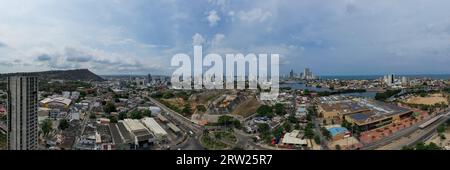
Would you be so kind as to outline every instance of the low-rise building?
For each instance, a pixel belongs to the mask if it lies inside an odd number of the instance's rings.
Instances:
[[[340,125],[330,125],[325,127],[330,133],[331,137],[331,140],[334,141],[340,140],[351,136],[350,130],[349,132],[345,127],[341,127]]]
[[[139,120],[129,119],[124,119],[123,122],[131,137],[134,141],[135,145],[137,149],[145,148],[149,148],[154,142],[155,140],[154,136]]]
[[[303,139],[302,138],[300,135],[300,131],[298,130],[293,130],[293,131],[284,135],[282,140],[282,144],[285,145],[296,147],[303,147],[308,145],[307,140]]]
[[[158,141],[164,141],[167,137],[168,134],[167,133],[156,121],[154,118],[150,118],[146,117],[141,120],[144,125],[148,128],[149,128],[152,133],[153,131],[153,135],[154,134]]]

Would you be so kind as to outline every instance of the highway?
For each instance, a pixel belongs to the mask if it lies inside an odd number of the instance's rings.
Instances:
[[[415,132],[419,130],[420,130],[419,126],[427,121],[431,119],[431,118],[423,120],[422,121],[414,124],[412,126],[405,129],[403,129],[391,135],[380,140],[367,145],[360,149],[365,150],[372,150],[391,144],[392,142],[402,138],[403,137],[410,135]],[[446,121],[443,119],[439,120],[441,121],[436,122],[432,125],[429,126],[431,127],[436,127]],[[402,145],[400,148],[401,149]]]
[[[201,145],[199,141],[203,132],[203,128],[199,125],[195,124],[190,120],[182,115],[174,111],[166,106],[162,104],[158,101],[148,96],[148,97],[152,103],[159,107],[167,113],[167,118],[171,121],[178,125],[179,125],[180,129],[181,129],[185,131],[184,135],[188,135],[186,140],[180,144],[176,146],[174,147],[177,147],[173,149],[192,150],[202,150],[204,149]],[[191,135],[189,134],[189,131],[191,131],[195,134]]]
[[[436,133],[437,133],[437,127],[444,123],[449,119],[450,119],[450,112],[447,113],[447,114],[440,119],[435,122],[427,127],[423,129],[418,130],[412,134],[406,137],[402,138],[403,140],[396,141],[385,147],[386,148],[393,150],[399,150],[406,146],[412,147],[413,146],[420,142],[424,142],[429,139]]]

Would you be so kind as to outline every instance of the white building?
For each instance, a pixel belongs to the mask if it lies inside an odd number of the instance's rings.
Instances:
[[[160,140],[164,140],[167,136],[167,132],[156,122],[154,118],[147,118],[149,117],[141,119],[141,121],[146,127],[150,129],[159,141]]]
[[[282,144],[287,145],[302,146],[306,146],[308,145],[306,140],[302,139],[299,137],[300,131],[298,130],[293,130],[292,132],[288,133],[285,134],[282,140]]]

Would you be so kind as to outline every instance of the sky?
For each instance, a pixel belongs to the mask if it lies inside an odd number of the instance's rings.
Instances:
[[[170,67],[171,58],[178,53],[192,54],[193,45],[202,45],[205,53],[217,53],[223,56],[227,53],[273,53],[280,54],[280,73],[287,74],[292,68],[296,72],[301,72],[306,66],[318,75],[369,75],[393,73],[398,74],[450,74],[450,1],[446,0],[263,0],[68,0],[0,0],[0,73],[86,68],[100,75],[119,74],[164,74],[169,75],[177,68]]]

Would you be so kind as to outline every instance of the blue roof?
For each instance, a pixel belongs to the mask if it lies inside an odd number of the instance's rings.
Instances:
[[[346,128],[342,127],[335,127],[327,129],[331,134],[332,136],[336,136],[336,135],[344,133],[348,133],[349,132]]]
[[[306,109],[302,107],[299,107],[297,110],[297,112],[306,112]]]
[[[356,113],[352,115],[349,116],[353,119],[359,121],[363,121],[368,119],[369,117],[369,115],[362,113]]]

